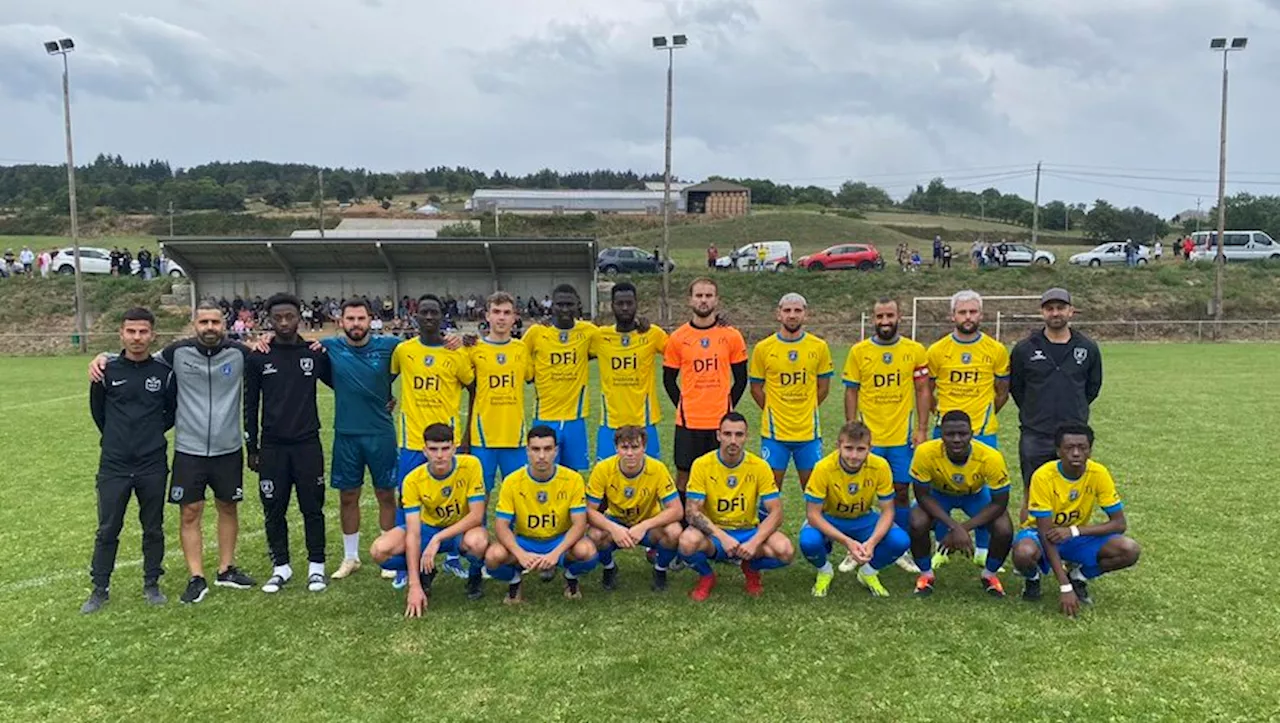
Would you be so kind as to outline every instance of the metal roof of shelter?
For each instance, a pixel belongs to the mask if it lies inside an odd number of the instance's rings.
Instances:
[[[750,191],[748,187],[721,180],[713,180],[686,187],[682,190],[686,193],[693,192],[745,192]]]

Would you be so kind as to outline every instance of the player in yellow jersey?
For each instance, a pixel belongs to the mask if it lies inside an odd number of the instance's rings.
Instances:
[[[617,568],[613,558],[614,549],[641,546],[655,551],[651,588],[656,592],[667,588],[667,569],[676,556],[684,510],[670,472],[658,460],[646,455],[647,431],[641,426],[624,426],[614,431],[614,444],[618,454],[596,463],[587,484],[588,521],[592,528],[588,533],[597,548],[602,569],[602,585],[607,591],[616,589]]]
[[[1010,384],[1010,354],[1003,344],[979,331],[983,305],[981,296],[972,290],[961,290],[951,297],[951,311],[956,330],[934,343],[928,350],[928,366],[933,387],[936,411],[939,419],[949,411],[957,409],[965,412],[973,422],[975,439],[994,448],[998,448],[998,414],[1008,400]],[[933,437],[940,437],[940,427],[936,427]]]
[[[806,487],[810,474],[823,455],[819,411],[828,394],[833,364],[827,341],[803,330],[807,308],[807,300],[799,293],[787,293],[778,302],[777,315],[781,327],[777,333],[758,342],[751,353],[748,372],[751,395],[762,410],[761,448],[763,457],[773,470],[779,490],[790,461],[794,460],[802,491]]]
[[[992,546],[980,577],[984,590],[994,597],[1003,598],[1005,594],[998,573],[1010,548],[1013,530],[1008,510],[1010,483],[1007,467],[1000,452],[974,439],[972,424],[964,411],[952,410],[942,418],[942,438],[924,443],[914,453],[910,473],[915,483],[916,506],[911,513],[911,551],[921,572],[917,580],[915,594],[923,597],[933,593],[935,578],[930,536],[932,531],[942,554],[954,551],[972,555],[975,546],[969,532],[986,528]],[[951,516],[951,511],[958,508],[964,511],[969,518],[962,523]]]
[[[697,602],[706,601],[716,585],[716,576],[711,567],[710,561],[739,561],[745,578],[745,591],[756,598],[764,591],[759,572],[788,565],[795,555],[792,543],[780,530],[783,517],[782,505],[773,472],[763,459],[746,451],[748,422],[739,412],[728,412],[722,416],[717,433],[719,448],[696,459],[691,468],[687,491],[686,518],[688,526],[679,538],[679,553],[689,567],[696,571],[700,578],[689,596]],[[758,511],[763,505],[768,514],[761,520]]]
[[[845,423],[838,437],[838,451],[820,460],[805,490],[807,518],[799,534],[799,544],[802,555],[819,570],[812,592],[815,597],[826,597],[835,572],[827,558],[835,542],[839,542],[856,562],[862,564],[856,577],[874,596],[884,597],[889,595],[878,578],[878,572],[904,554],[911,543],[908,533],[894,523],[894,488],[889,462],[871,453],[872,433],[866,425],[857,421]]]
[[[538,424],[529,431],[527,441],[528,465],[507,476],[501,485],[495,519],[496,544],[490,546],[485,559],[485,567],[491,577],[507,582],[509,586],[504,604],[516,604],[522,601],[522,572],[554,570],[557,566],[564,567],[565,598],[578,600],[581,596],[579,577],[593,570],[597,563],[597,550],[586,534],[588,526],[584,481],[578,472],[555,463],[557,442],[554,429]]]
[[[584,473],[590,466],[586,428],[587,404],[586,400],[591,345],[600,331],[594,324],[577,318],[581,311],[581,301],[575,287],[561,283],[552,292],[552,325],[535,325],[524,334],[523,341],[530,351],[534,365],[534,384],[537,396],[533,425],[551,427],[557,434],[559,455],[555,462]]]
[[[611,292],[611,305],[616,324],[602,327],[592,344],[590,354],[597,359],[600,383],[602,414],[596,445],[596,461],[615,455],[614,439],[616,430],[626,426],[644,427],[647,439],[645,453],[655,459],[661,459],[661,447],[656,425],[662,420],[661,406],[656,387],[657,357],[665,351],[668,334],[658,326],[649,326],[642,332],[637,321],[638,300],[635,285],[625,281],[615,284]]]
[[[488,538],[484,528],[485,493],[479,461],[472,456],[456,454],[453,427],[440,423],[433,423],[424,430],[423,439],[426,462],[409,473],[402,482],[402,500],[405,516],[404,523],[385,532],[373,543],[369,554],[385,568],[418,573],[409,575],[406,617],[418,617],[426,609],[436,571],[435,558],[438,554],[466,555],[471,562],[471,574],[467,581],[467,598],[474,600],[482,596],[481,563],[488,547]]]
[[[872,431],[872,453],[885,459],[890,465],[895,491],[895,523],[904,530],[910,528],[910,466],[913,450],[928,439],[932,399],[925,346],[911,339],[902,337],[899,332],[900,310],[896,300],[882,296],[873,306],[874,335],[853,345],[846,359],[843,374],[845,389],[845,421],[861,420]],[[899,565],[913,574],[920,572],[905,554],[899,561]]]
[[[1075,616],[1081,603],[1092,604],[1087,582],[1103,574],[1127,568],[1137,564],[1141,550],[1138,543],[1125,535],[1127,524],[1124,508],[1109,470],[1091,459],[1094,431],[1085,423],[1067,423],[1058,427],[1054,437],[1060,460],[1044,464],[1032,475],[1029,497],[1029,520],[1014,540],[1014,564],[1026,579],[1023,598],[1034,601],[1040,598],[1040,572],[1051,572],[1059,583],[1061,608],[1066,615]],[[1098,507],[1107,515],[1107,521],[1101,524],[1091,524]],[[1067,573],[1064,563],[1073,563],[1078,566]]]
[[[489,326],[488,333],[468,350],[475,379],[471,399],[468,428],[462,447],[478,458],[482,464],[486,490],[491,491],[499,469],[504,477],[524,467],[527,461],[524,443],[525,385],[533,379],[533,364],[527,348],[521,340],[512,338],[512,329],[516,320],[515,299],[505,292],[497,292],[486,299],[486,316]]]

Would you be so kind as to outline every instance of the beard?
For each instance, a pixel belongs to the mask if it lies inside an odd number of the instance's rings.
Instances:
[[[353,329],[344,329],[344,333],[348,339],[355,341],[360,341],[368,334],[367,330],[360,328],[355,328]]]
[[[883,341],[890,341],[898,335],[899,329],[899,325],[896,323],[892,324],[876,325],[876,334],[879,339]]]
[[[965,334],[972,334],[977,332],[979,325],[976,321],[965,322],[957,323],[955,327],[958,332]]]

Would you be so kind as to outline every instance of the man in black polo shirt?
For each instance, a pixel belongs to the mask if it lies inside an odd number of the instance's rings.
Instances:
[[[264,304],[276,333],[267,352],[253,352],[247,357],[245,370],[244,423],[249,468],[259,474],[259,488],[264,511],[266,537],[274,571],[262,588],[266,593],[276,593],[292,578],[286,517],[291,493],[296,493],[303,520],[308,559],[307,590],[317,593],[328,587],[325,575],[325,536],[323,506],[325,491],[324,455],[319,436],[320,425],[316,401],[316,380],[332,386],[330,359],[324,351],[315,351],[298,335],[302,306],[299,298],[286,294],[275,294]],[[259,445],[259,412],[261,407],[261,449]]]
[[[170,365],[152,356],[149,348],[154,336],[154,316],[143,307],[127,310],[120,331],[123,353],[106,363],[101,381],[90,384],[90,411],[101,434],[101,453],[96,483],[97,493],[98,526],[91,565],[92,592],[80,610],[86,614],[97,612],[108,601],[110,580],[117,556],[118,541],[131,493],[138,498],[142,536],[144,597],[149,604],[162,605],[168,600],[158,587],[164,553],[163,513],[168,472],[166,431],[174,426],[177,403],[176,386]]]
[[[1058,426],[1067,422],[1088,423],[1091,404],[1099,395],[1103,378],[1102,359],[1097,345],[1085,335],[1068,327],[1074,312],[1071,295],[1063,288],[1051,288],[1041,296],[1041,310],[1045,325],[1017,343],[1011,354],[1011,372],[1010,393],[1018,407],[1021,432],[1019,450],[1021,471],[1024,482],[1024,494],[1029,488],[1031,476],[1041,465],[1058,458],[1054,440]],[[1021,520],[1027,518],[1027,495],[1023,495]]]

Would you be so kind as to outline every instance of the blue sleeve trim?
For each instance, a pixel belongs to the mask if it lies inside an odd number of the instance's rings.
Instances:
[[[897,494],[890,494],[888,495],[882,495],[878,496],[878,500],[882,502],[894,500]]]
[[[592,505],[598,505],[603,502],[603,498],[587,495],[586,498],[587,502]]]
[[[687,491],[686,494],[687,499],[702,500],[706,500],[706,494],[689,491]]]
[[[418,513],[420,510],[420,506],[415,506],[413,507],[409,507],[403,508],[403,512],[406,514],[414,513]]]
[[[584,506],[579,507],[571,507],[569,511],[571,515],[575,514],[586,513],[586,507]]]
[[[1039,519],[1044,518],[1048,518],[1052,516],[1052,512],[1045,510],[1030,510],[1029,512],[1030,516],[1035,517]]]
[[[673,500],[678,499],[678,492],[674,492],[667,496],[660,499],[663,504],[669,504]]]
[[[774,492],[762,496],[761,499],[762,502],[767,502],[776,499],[780,499],[780,493]]]
[[[998,375],[998,374],[993,376],[997,380],[1007,380],[1011,378],[1011,376],[1007,374],[1005,375]]]
[[[817,375],[819,379],[820,378],[829,378],[833,376],[834,375],[834,371],[823,373]]]
[[[997,488],[988,486],[989,491],[994,494],[1004,492],[1008,492],[1011,487],[1011,483],[1009,483]]]
[[[495,513],[497,517],[511,522],[514,518],[514,514],[500,511]]]
[[[1114,513],[1122,510],[1124,506],[1122,502],[1117,502],[1116,504],[1102,507],[1103,511],[1108,514],[1114,514]]]
[[[824,504],[826,499],[817,497],[806,493],[804,496],[805,500],[810,503]]]
[[[913,475],[910,475],[910,478],[913,483],[925,486],[932,486],[929,480],[923,480],[918,478]]]
[[[844,380],[844,385],[847,387],[851,387],[855,388],[860,387],[860,382],[856,381],[848,380]]]
[[[749,381],[753,383],[762,383],[766,380],[764,378],[756,377],[749,377]]]
[[[484,502],[486,499],[486,497],[482,495],[475,496],[466,498],[469,503],[480,502]]]

